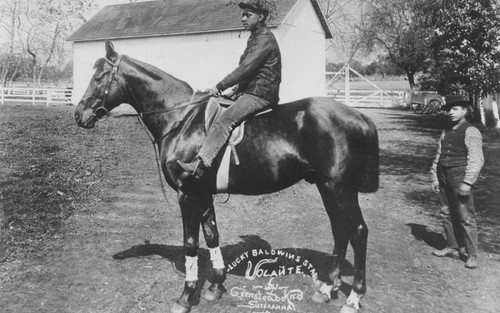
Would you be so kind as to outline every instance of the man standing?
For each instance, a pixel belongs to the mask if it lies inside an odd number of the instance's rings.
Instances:
[[[433,177],[432,190],[441,195],[441,213],[445,234],[447,238],[447,245],[444,249],[434,251],[433,255],[440,257],[453,256],[459,256],[461,248],[465,248],[467,259],[464,267],[472,269],[477,268],[477,252],[478,248],[477,227],[472,192],[473,186],[477,179],[484,162],[482,147],[482,136],[478,129],[472,125],[466,120],[466,116],[470,109],[469,102],[460,95],[446,96],[446,103],[442,109],[448,111],[452,123],[452,127],[443,131],[440,140],[436,156],[432,166],[431,171]]]
[[[193,161],[189,163],[185,163],[178,160],[178,164],[189,174],[188,178],[201,179],[206,168],[210,167],[220,151],[229,138],[233,129],[247,118],[267,109],[272,105],[277,104],[279,99],[279,86],[281,82],[281,55],[277,40],[265,24],[271,10],[263,0],[251,0],[239,3],[242,12],[242,21],[244,28],[251,32],[246,48],[240,59],[239,66],[215,86],[207,90],[211,95],[217,96],[227,88],[233,87],[241,96],[222,113],[210,130],[204,144]],[[190,185],[183,181],[183,186]]]

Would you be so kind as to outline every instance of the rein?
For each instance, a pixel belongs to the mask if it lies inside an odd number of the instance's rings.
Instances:
[[[208,95],[199,99],[195,101],[192,100],[173,107],[159,110],[139,113],[135,113],[113,114],[112,112],[108,113],[109,116],[114,118],[131,117],[137,117],[142,128],[148,135],[153,145],[157,144],[160,142],[174,130],[178,128],[182,124],[179,124],[166,133],[161,136],[160,138],[156,139],[153,138],[145,125],[143,120],[145,115],[151,115],[165,113],[179,109],[189,106],[198,104],[207,101],[212,95]],[[195,94],[193,93],[193,99]]]
[[[192,105],[198,104],[203,102],[209,99],[211,95],[209,95],[199,99],[195,101],[191,100],[180,105],[165,109],[140,113],[114,114],[107,114],[114,118],[129,117],[137,117],[139,123],[144,132],[145,132],[153,145],[153,149],[155,153],[155,158],[157,166],[161,188],[165,199],[168,202],[166,191],[161,173],[161,169],[159,153],[159,148],[158,144],[174,130],[183,124],[180,123],[169,131],[164,134],[159,138],[155,139],[146,126],[143,119],[145,115],[150,115],[164,113],[183,108]],[[193,99],[195,94],[193,93]]]
[[[198,104],[206,101],[213,96],[209,95],[204,97],[203,97],[195,101],[191,100],[192,101],[185,102],[177,106],[172,107],[159,110],[146,112],[138,113],[131,113],[119,114],[109,113],[106,115],[108,115],[115,118],[128,117],[144,117],[144,116],[156,114],[165,113],[186,107],[192,105]]]

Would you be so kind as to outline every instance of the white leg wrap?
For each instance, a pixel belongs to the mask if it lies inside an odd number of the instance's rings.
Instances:
[[[353,307],[357,310],[359,310],[359,305],[360,299],[364,296],[352,291],[351,292],[347,300],[346,301],[347,304]]]
[[[331,299],[331,293],[333,289],[333,285],[329,285],[325,283],[323,283],[319,290],[319,292],[326,296],[330,299]]]
[[[198,256],[192,257],[187,256],[185,257],[186,261],[185,263],[186,271],[186,276],[185,280],[188,281],[197,281],[198,279]]]
[[[214,268],[216,269],[220,269],[225,268],[224,262],[221,251],[220,247],[215,247],[217,248],[209,248],[210,252],[210,259]]]

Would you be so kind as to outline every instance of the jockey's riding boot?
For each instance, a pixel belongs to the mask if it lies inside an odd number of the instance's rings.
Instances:
[[[189,163],[185,163],[179,160],[177,160],[178,165],[190,175],[199,180],[202,177],[205,170],[205,166],[200,158],[196,157],[195,160]]]

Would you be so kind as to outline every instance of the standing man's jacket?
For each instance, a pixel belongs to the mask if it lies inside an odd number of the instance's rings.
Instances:
[[[237,92],[242,93],[246,93],[255,95],[275,104],[279,102],[279,85],[281,81],[281,53],[276,38],[266,26],[261,26],[252,32],[248,40],[246,49],[240,59],[239,66],[215,86],[220,90],[224,90],[237,84],[239,84]]]
[[[466,166],[468,159],[468,152],[467,147],[465,143],[465,138],[466,130],[472,125],[466,121],[456,129],[450,129],[445,132],[441,141],[441,149],[439,161],[439,165],[447,167]]]
[[[442,132],[437,151],[433,164],[430,171],[436,183],[438,180],[437,170],[438,166],[451,167],[457,167],[461,166],[465,167],[465,174],[462,181],[469,185],[473,185],[478,178],[481,169],[484,163],[484,157],[482,149],[482,136],[479,130],[468,122],[464,122],[455,126],[451,129],[445,130]]]

